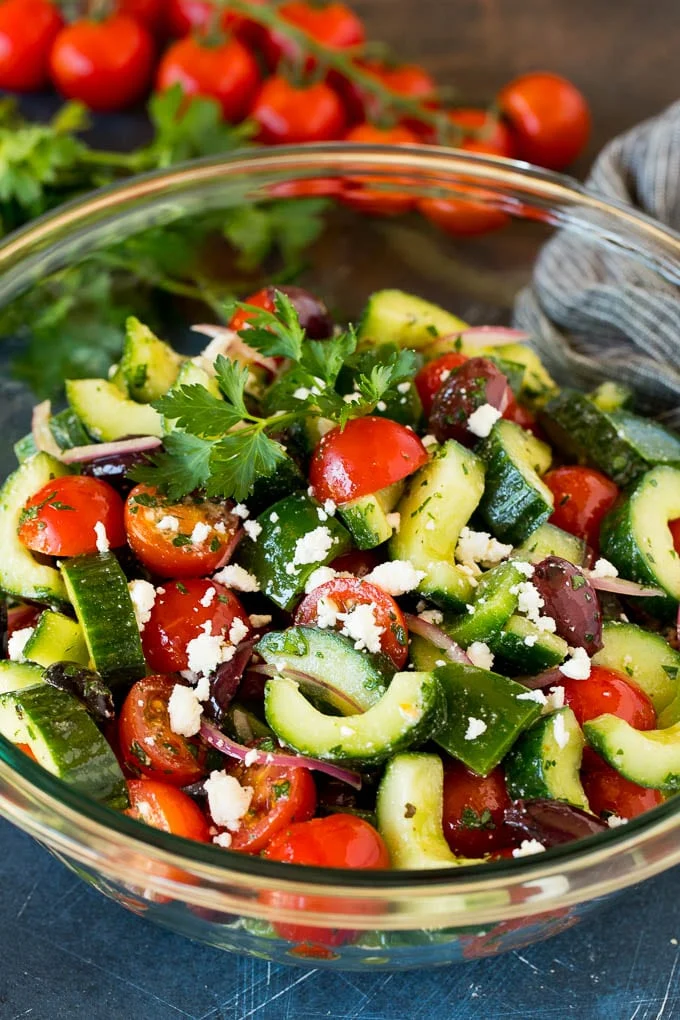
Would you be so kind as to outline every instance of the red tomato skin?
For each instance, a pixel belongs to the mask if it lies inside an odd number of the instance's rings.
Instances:
[[[591,468],[576,466],[563,466],[547,472],[544,478],[545,483],[554,494],[554,509],[549,521],[553,524],[568,532],[584,539],[596,552],[599,548],[599,534],[602,520],[615,503],[619,495],[619,488],[602,473]]]
[[[518,404],[513,398],[510,403],[503,413],[503,418],[519,425],[523,428],[534,433],[540,437],[541,435],[535,416],[530,410]]]
[[[215,99],[220,105],[225,119],[235,123],[245,116],[257,90],[260,78],[257,63],[253,55],[242,43],[235,39],[218,46],[207,46],[197,38],[190,36],[173,43],[161,60],[156,79],[156,88],[163,92],[179,82],[186,96],[203,96]]]
[[[212,635],[223,634],[227,637],[234,619],[239,619],[251,632],[249,618],[239,600],[230,590],[214,581],[202,579],[186,579],[182,581],[168,581],[163,584],[163,591],[158,592],[150,617],[142,633],[142,642],[145,658],[151,669],[162,674],[189,669],[187,644],[204,632],[204,625],[210,620]],[[201,600],[206,601],[206,595],[212,587],[217,592],[208,606],[201,605]]]
[[[0,88],[18,92],[30,92],[39,90],[47,84],[49,76],[49,57],[51,48],[64,23],[60,13],[55,4],[46,0],[7,0],[0,7]]]
[[[265,287],[247,297],[244,303],[249,304],[262,309],[271,313],[275,312],[275,305],[273,297],[272,288]],[[235,332],[238,332],[246,326],[253,316],[248,310],[238,309],[232,317],[229,323],[229,328]]]
[[[124,813],[154,827],[181,837],[207,843],[211,841],[208,820],[195,802],[186,794],[175,787],[163,782],[147,778],[128,780],[127,786],[131,807]]]
[[[467,356],[455,351],[443,355],[429,362],[420,369],[416,375],[414,382],[419,395],[425,416],[429,418],[435,397],[439,390],[451,371],[459,367],[467,360]]]
[[[631,819],[663,803],[663,795],[660,791],[644,788],[626,779],[596,755],[598,762],[582,772],[581,779],[591,810],[596,814],[614,814],[626,819]]]
[[[515,158],[516,152],[515,142],[509,127],[489,109],[461,107],[448,111],[446,117],[451,126],[450,137],[445,136],[439,144],[445,144],[468,151],[501,156],[507,158]],[[427,124],[419,133],[423,141],[435,145],[439,140],[431,126]]]
[[[349,814],[338,813],[329,816],[293,824],[284,829],[272,839],[264,854],[268,859],[291,863],[345,869],[389,869],[390,860],[386,845],[377,830],[362,818]]]
[[[368,417],[350,420],[342,431],[338,426],[326,433],[313,452],[310,467],[310,482],[320,503],[329,498],[341,504],[378,491],[408,476],[428,462],[428,454],[420,439],[406,427],[389,419]]]
[[[671,532],[675,551],[680,555],[680,518],[673,521],[670,521],[668,525]]]
[[[330,566],[339,573],[345,572],[354,575],[360,579],[370,573],[376,567],[380,561],[379,556],[372,548],[371,550],[353,550],[340,556],[331,562]]]
[[[612,714],[624,720],[637,730],[650,730],[656,728],[657,722],[656,713],[650,699],[641,688],[628,678],[615,671],[600,666],[592,665],[588,680],[573,680],[565,677],[559,684],[564,688],[565,702],[573,711],[580,725],[603,714]]]
[[[345,204],[361,212],[377,215],[401,215],[415,206],[415,197],[405,192],[383,193],[370,187],[371,177],[354,177],[345,179],[343,191],[343,200]],[[345,136],[345,141],[361,144],[380,144],[401,145],[418,144],[418,139],[414,132],[402,125],[386,128],[379,127],[366,122],[353,127]]]
[[[313,39],[321,43],[330,50],[341,50],[361,45],[365,40],[365,32],[362,20],[345,4],[334,0],[321,6],[296,0],[292,0],[278,7],[278,14],[291,24],[300,29]],[[272,30],[265,34],[263,48],[268,65],[274,69],[283,58],[295,62],[298,57],[298,46],[282,33]],[[315,59],[309,55],[304,62],[304,70],[311,71],[316,65]]]
[[[259,853],[265,849],[275,835],[288,825],[309,820],[314,816],[317,800],[315,783],[310,771],[303,768],[286,768],[270,765],[256,765],[248,767],[240,764],[229,768],[230,773],[236,777],[242,786],[249,786],[254,790],[250,808],[238,829],[232,836],[231,849],[252,854]],[[287,784],[288,790],[284,795],[276,796],[276,784]]]
[[[210,0],[167,0],[166,22],[169,33],[176,37],[182,37],[195,30],[205,31],[209,28],[215,10],[214,5]]]
[[[497,767],[486,777],[477,776],[458,761],[446,760],[444,773],[443,826],[444,835],[453,853],[459,856],[477,858],[502,849],[515,841],[512,830],[504,825],[504,811],[512,804],[506,789],[503,768]],[[488,826],[476,828],[464,823],[464,814],[467,809],[479,819],[488,811]]]
[[[591,118],[588,105],[582,93],[567,79],[549,72],[534,72],[518,77],[503,87],[497,98],[499,107],[510,124],[520,158],[553,170],[565,169],[581,152],[587,143],[591,127]]]
[[[254,100],[249,116],[259,125],[259,140],[265,144],[289,144],[340,139],[344,133],[346,120],[343,105],[337,94],[324,82],[298,88],[280,76],[273,76],[265,81]]]
[[[46,555],[67,557],[96,553],[98,537],[94,529],[96,523],[103,524],[110,547],[117,548],[125,544],[124,509],[122,499],[115,489],[104,481],[85,476],[72,475],[59,478],[46,484],[25,504],[19,528],[19,540],[32,551]]]
[[[165,0],[117,0],[116,7],[117,12],[136,19],[146,26],[152,33],[156,34],[161,30],[164,14]]]

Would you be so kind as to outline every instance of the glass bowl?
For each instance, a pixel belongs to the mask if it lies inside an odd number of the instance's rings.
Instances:
[[[346,872],[286,865],[176,838],[116,813],[74,792],[0,737],[0,813],[34,837],[87,881],[137,914],[207,944],[280,962],[345,969],[392,969],[439,965],[519,948],[569,927],[608,898],[680,861],[680,799],[671,800],[623,827],[537,855],[476,866],[418,872]],[[132,180],[63,207],[8,238],[0,247],[0,310],[53,273],[126,238],[206,211],[319,194],[336,195],[340,186],[395,196],[395,210],[404,207],[403,196],[473,198],[509,220],[503,230],[476,238],[452,238],[416,215],[374,218],[338,204],[329,214],[327,230],[309,254],[309,268],[300,281],[323,295],[343,319],[356,317],[370,291],[397,286],[442,303],[471,323],[509,322],[516,293],[528,282],[538,248],[558,228],[574,229],[604,258],[613,253],[645,271],[645,279],[677,283],[680,270],[680,239],[627,207],[606,204],[570,180],[519,164],[445,149],[325,146],[246,152]],[[11,442],[27,430],[31,397],[21,385],[6,380],[2,385],[3,473],[12,469]],[[170,321],[195,318],[196,308],[168,307]]]

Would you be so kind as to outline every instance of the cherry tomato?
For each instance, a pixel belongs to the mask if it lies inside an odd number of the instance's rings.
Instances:
[[[563,466],[550,471],[544,476],[544,481],[554,495],[554,510],[549,520],[553,524],[568,532],[584,539],[596,552],[599,547],[599,533],[602,520],[614,504],[619,494],[619,490],[615,483],[595,469],[578,466]]]
[[[514,139],[508,126],[496,115],[488,109],[460,107],[446,112],[446,119],[451,126],[449,130],[444,129],[444,137],[440,139],[436,136],[434,129],[428,125],[426,129],[420,132],[422,139],[431,144],[438,142],[472,152],[502,156],[506,158],[514,158],[516,152]]]
[[[250,786],[253,790],[253,796],[249,810],[243,818],[240,827],[232,836],[231,849],[254,854],[263,851],[272,838],[286,826],[292,823],[305,821],[313,817],[316,807],[316,787],[310,771],[303,768],[256,764],[248,767],[242,764],[235,764],[227,770],[238,779],[241,786]]]
[[[605,813],[617,815],[622,818],[631,819],[662,803],[664,798],[660,791],[644,788],[626,779],[605,762],[599,759],[599,764],[582,772],[582,783],[592,812],[601,815]]]
[[[206,633],[212,636],[222,635],[227,643],[238,644],[245,636],[239,626],[236,641],[229,641],[229,635],[235,620],[241,621],[249,633],[251,629],[249,618],[239,600],[231,591],[219,583],[205,579],[187,579],[183,581],[166,582],[162,589],[157,589],[157,596],[148,621],[142,633],[142,641],[145,657],[151,669],[161,673],[187,670],[189,666],[188,643]],[[206,630],[206,624],[210,624],[210,629]]]
[[[504,774],[500,766],[485,777],[477,776],[458,761],[446,760],[444,778],[443,823],[444,835],[453,853],[466,857],[477,858],[515,842],[512,830],[504,825],[504,811],[512,804],[506,789]]]
[[[216,13],[216,4],[210,0],[167,0],[166,20],[168,33],[176,37],[183,37],[193,32],[199,35],[205,34],[213,26]],[[245,41],[262,41],[265,34],[261,26],[244,16],[226,8],[223,12],[220,23],[223,29],[231,32]],[[249,0],[252,6],[263,2],[263,0]]]
[[[9,609],[7,617],[7,641],[17,631],[34,627],[43,611],[42,607],[26,605]]]
[[[377,586],[358,578],[337,577],[315,588],[302,600],[296,611],[294,621],[296,625],[315,624],[318,614],[318,604],[321,599],[329,600],[337,606],[339,612],[348,613],[357,605],[373,605],[375,623],[383,632],[380,637],[381,651],[392,659],[397,669],[402,669],[408,656],[408,632],[402,611],[392,597]],[[339,620],[338,627],[342,626]]]
[[[396,95],[423,101],[429,109],[438,106],[436,82],[424,68],[415,64],[391,66],[377,60],[363,60],[359,59],[353,62],[362,72],[369,75]],[[382,114],[381,101],[361,85],[331,69],[327,79],[342,97],[347,111],[349,123],[358,123],[364,121],[378,121]],[[423,123],[405,118],[403,124],[419,134],[427,129]]]
[[[173,732],[170,725],[168,702],[177,681],[172,677],[161,675],[146,676],[133,685],[120,711],[118,728],[121,755],[127,767],[137,775],[142,774],[179,787],[196,782],[208,774],[205,765],[207,747],[195,738],[187,738]]]
[[[330,566],[339,573],[344,572],[352,574],[359,578],[363,577],[369,573],[377,566],[380,561],[378,555],[374,549],[369,550],[353,550],[340,556],[331,562]]]
[[[165,0],[117,0],[116,9],[118,13],[124,14],[136,19],[142,23],[154,34],[158,33],[162,25],[165,12]]]
[[[312,456],[310,467],[310,481],[317,499],[322,502],[329,498],[340,504],[376,492],[401,480],[422,467],[428,460],[427,451],[415,433],[404,426],[389,419],[368,416],[349,421],[343,429],[333,428],[321,439]]]
[[[255,306],[271,313],[275,312],[274,292],[276,288],[270,287],[266,287],[244,298],[244,303]],[[246,310],[238,309],[229,321],[229,328],[235,332],[240,332],[249,322],[253,318],[253,314]]]
[[[320,6],[315,4],[293,0],[278,7],[278,15],[330,50],[341,50],[361,45],[366,38],[363,23],[356,13],[343,3],[336,0]],[[276,67],[282,58],[292,62],[298,61],[299,54],[297,45],[282,33],[273,30],[267,33],[264,48],[267,61],[271,67]],[[307,71],[312,70],[316,65],[316,61],[309,56],[303,65]]]
[[[518,404],[513,397],[503,413],[503,418],[519,425],[526,430],[531,431],[540,436],[540,430],[537,424],[535,415],[528,409]]]
[[[680,555],[680,519],[668,522],[668,526],[670,530],[673,541],[675,551]]]
[[[225,563],[239,526],[239,519],[230,512],[227,504],[189,495],[178,502],[171,502],[153,487],[139,484],[130,492],[125,505],[125,527],[129,543],[138,559],[152,572],[163,577],[195,577],[211,573]]]
[[[441,387],[453,370],[459,368],[467,359],[466,355],[454,351],[436,358],[422,367],[415,376],[415,385],[419,395],[425,416],[429,417],[435,397]]]
[[[590,134],[591,122],[589,107],[582,93],[567,79],[549,72],[533,72],[516,78],[505,86],[498,95],[499,107],[510,124],[520,158],[550,169],[559,170],[570,164],[583,150]]]
[[[340,97],[324,82],[297,87],[281,76],[276,75],[265,81],[256,97],[249,116],[259,125],[259,140],[266,144],[289,144],[338,139],[342,137],[345,127],[345,113]]]
[[[207,843],[211,840],[208,821],[199,807],[187,794],[165,782],[147,778],[128,780],[127,787],[131,806],[125,813],[134,818],[154,827],[181,837]]]
[[[6,0],[0,7],[0,88],[20,92],[37,91],[47,84],[49,73],[49,54],[54,41],[64,24],[57,5],[47,0]]]
[[[571,707],[580,725],[603,714],[612,714],[623,719],[637,730],[650,730],[656,727],[656,714],[652,703],[647,694],[631,680],[617,672],[600,666],[593,665],[588,680],[574,680],[565,678],[559,682],[565,693],[565,703]]]
[[[268,286],[247,297],[244,302],[270,312],[275,312],[275,294],[277,290],[282,292],[291,300],[301,325],[310,339],[325,339],[333,334],[333,322],[326,306],[322,301],[310,292],[301,287],[293,285],[282,285],[278,287]],[[229,328],[237,332],[243,329],[254,315],[246,310],[238,310],[232,317],[229,323]]]
[[[72,556],[97,553],[100,540],[99,531],[113,549],[126,544],[122,499],[113,487],[103,481],[88,476],[62,476],[49,482],[28,500],[21,512],[18,535],[22,544],[34,552],[54,556]],[[101,525],[104,529],[95,531],[95,525]]]
[[[155,49],[153,39],[148,29],[135,19],[123,14],[115,14],[101,21],[86,19],[78,20],[63,28],[55,40],[50,57],[51,77],[57,89],[67,98],[79,100],[95,111],[110,111],[122,109],[135,103],[145,95],[151,83]]]
[[[363,177],[352,177],[344,180],[343,200],[346,204],[362,212],[378,215],[396,215],[403,214],[415,205],[415,197],[405,192],[386,193],[369,186],[372,181],[379,181],[379,178]],[[351,129],[345,137],[345,141],[366,144],[383,144],[400,145],[417,144],[418,137],[406,127],[399,125],[389,128],[383,128],[367,123],[362,123]]]
[[[235,39],[219,45],[209,45],[191,35],[177,41],[168,49],[162,59],[157,73],[156,86],[161,92],[179,83],[186,96],[198,95],[212,98],[219,102],[226,120],[237,122],[246,115],[258,87],[260,78],[257,62],[252,54],[242,43]]]

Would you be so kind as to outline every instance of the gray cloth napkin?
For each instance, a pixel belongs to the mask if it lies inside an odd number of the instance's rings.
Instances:
[[[667,267],[663,274],[628,254],[624,232],[616,238],[617,228],[604,241],[587,228],[599,229],[598,214],[585,212],[585,224],[564,226],[543,248],[536,263],[532,285],[517,296],[514,323],[532,334],[533,344],[549,370],[563,380],[572,378],[575,385],[590,387],[608,378],[632,385],[638,395],[637,408],[657,415],[673,426],[680,427],[680,265]],[[587,181],[587,187],[607,199],[627,203],[680,232],[680,101],[658,116],[643,123],[609,143],[599,155]]]

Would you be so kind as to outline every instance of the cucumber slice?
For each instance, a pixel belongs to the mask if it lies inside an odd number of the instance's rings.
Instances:
[[[133,435],[163,437],[163,419],[154,408],[147,404],[140,404],[125,397],[113,383],[100,379],[79,379],[65,381],[66,395],[70,406],[77,415],[90,435],[98,441],[109,442]]]
[[[643,787],[674,792],[680,790],[680,723],[661,729],[641,731],[635,729],[625,720],[610,714],[606,714],[584,723],[584,732],[587,743],[625,778]]]
[[[494,654],[496,667],[512,675],[533,675],[559,664],[566,658],[568,651],[567,642],[557,635],[541,630],[524,616],[512,615],[499,633],[489,638],[488,644]]]
[[[431,673],[403,672],[396,674],[383,697],[365,713],[348,717],[329,716],[320,712],[304,697],[295,681],[280,677],[268,680],[265,691],[265,713],[268,724],[284,743],[301,753],[321,759],[366,766],[380,763],[395,753],[426,741],[442,724],[446,712],[440,684]]]
[[[109,553],[92,556],[81,556],[70,559],[62,564],[62,575],[84,635],[91,662],[111,688],[128,685],[145,675],[146,669],[138,628],[126,578],[115,556]]]
[[[400,527],[389,543],[390,558],[410,561],[415,568],[426,573],[417,590],[436,603],[456,610],[462,610],[471,600],[473,589],[469,576],[455,565],[455,551],[461,531],[478,505],[484,489],[484,471],[481,459],[454,440],[449,440],[438,448],[431,461],[412,476],[405,495],[396,507],[400,515]]]
[[[585,564],[587,557],[587,546],[585,540],[571,534],[549,523],[544,523],[531,533],[525,541],[514,549],[513,558],[534,564],[538,563],[549,556],[557,556],[570,562],[577,566],[581,566]]]
[[[444,626],[445,631],[459,644],[465,648],[477,641],[489,642],[494,636],[498,634],[516,609],[518,597],[511,589],[526,579],[515,565],[509,562],[502,563],[488,571],[482,577],[475,592],[472,604],[472,612],[467,612],[458,619]]]
[[[125,779],[112,749],[81,703],[73,696],[46,684],[39,684],[16,691],[0,694],[0,732],[12,742],[28,744],[37,760],[44,768],[81,792],[120,810],[128,807],[128,802]]]
[[[13,446],[13,450],[17,460],[20,465],[30,458],[36,455],[39,451],[31,432],[18,440]]]
[[[607,620],[602,626],[602,638],[603,646],[592,658],[593,664],[614,670],[629,678],[643,690],[651,700],[657,713],[663,713],[680,693],[680,653],[671,647],[661,635],[644,629],[634,624]],[[661,727],[669,724],[660,717],[658,722]]]
[[[564,801],[588,812],[590,808],[579,777],[584,744],[584,738],[573,711],[567,706],[541,717],[531,728],[521,735],[505,759],[504,766],[507,788],[511,799],[527,799],[546,798]]]
[[[409,655],[410,661],[416,670],[426,672],[433,671],[438,667],[442,665],[446,665],[449,659],[445,651],[437,647],[427,640],[419,635],[411,634],[409,638]]]
[[[602,555],[615,565],[623,577],[661,587],[668,593],[668,599],[646,599],[645,609],[662,612],[673,611],[680,598],[680,559],[675,550],[668,522],[680,518],[680,470],[667,466],[659,466],[643,474],[629,492],[604,519],[601,526],[600,545]]]
[[[41,614],[36,627],[24,648],[24,657],[30,662],[37,663],[44,668],[58,662],[74,662],[87,667],[90,660],[82,629],[78,622],[60,613],[47,610]]]
[[[446,722],[436,733],[434,739],[445,750],[478,774],[485,776],[501,761],[521,732],[535,720],[540,713],[540,707],[533,701],[520,699],[526,692],[526,688],[512,680],[492,672],[458,663],[452,663],[435,669],[434,675],[444,689],[447,705]],[[477,721],[485,726],[484,731],[475,736],[470,736],[475,730]]]
[[[44,683],[42,666],[27,662],[16,662],[8,660],[0,660],[0,694],[15,692]]]
[[[69,473],[68,468],[46,453],[40,452],[20,465],[18,469],[8,477],[0,491],[0,546],[2,553],[0,560],[0,588],[7,594],[17,598],[62,606],[68,605],[68,596],[59,571],[53,567],[38,562],[29,550],[20,543],[17,532],[24,503],[50,481]]]
[[[158,399],[170,389],[176,381],[182,364],[182,359],[168,344],[161,340],[145,325],[136,318],[131,316],[126,321],[126,333],[120,365],[120,370],[127,387],[129,395],[133,400],[145,403]]]
[[[207,370],[191,360],[187,360],[182,363],[174,383],[171,388],[174,389],[184,385],[200,385],[206,389],[211,395],[219,399],[223,399],[223,397],[215,376],[209,374]]]
[[[310,574],[321,565],[325,565],[351,549],[352,543],[349,534],[336,517],[330,517],[322,523],[318,515],[318,505],[305,494],[298,492],[276,503],[256,519],[262,529],[256,542],[249,541],[241,544],[237,553],[237,562],[257,578],[261,591],[281,608],[290,611],[303,593]],[[295,563],[296,546],[312,532],[318,532],[321,539],[328,540],[319,543],[319,557],[311,563]]]
[[[599,409],[605,412],[611,412],[621,410],[626,408],[632,403],[633,397],[633,391],[627,386],[615,381],[605,381],[598,386],[589,396]]]
[[[444,772],[442,762],[438,755],[422,753],[404,753],[396,755],[388,764],[378,790],[376,808],[378,829],[386,843],[392,866],[399,869],[414,869],[448,867],[472,862],[457,858],[449,848],[442,830]]]
[[[344,504],[337,510],[359,549],[371,549],[391,538],[394,530],[388,519],[388,515],[394,508],[403,494],[404,482],[398,482],[379,491]]]
[[[486,464],[486,482],[479,509],[482,516],[497,538],[514,545],[525,541],[552,514],[554,501],[552,493],[539,476],[549,469],[552,454],[549,447],[514,423],[506,420],[500,420],[494,426],[489,436],[480,446],[479,453]]]
[[[458,334],[466,329],[467,325],[464,321],[440,307],[421,298],[396,289],[373,292],[360,319],[358,334],[361,345],[394,343],[402,347],[420,349],[432,343],[434,337]]]
[[[368,710],[380,700],[394,671],[383,656],[357,651],[350,639],[334,631],[300,625],[281,632],[270,632],[261,639],[255,650],[268,664],[273,664],[279,669],[289,669],[311,677],[321,684],[327,685],[327,693],[322,695],[317,685],[306,688],[303,679],[299,679],[299,687],[311,698],[320,698],[344,716]]]

